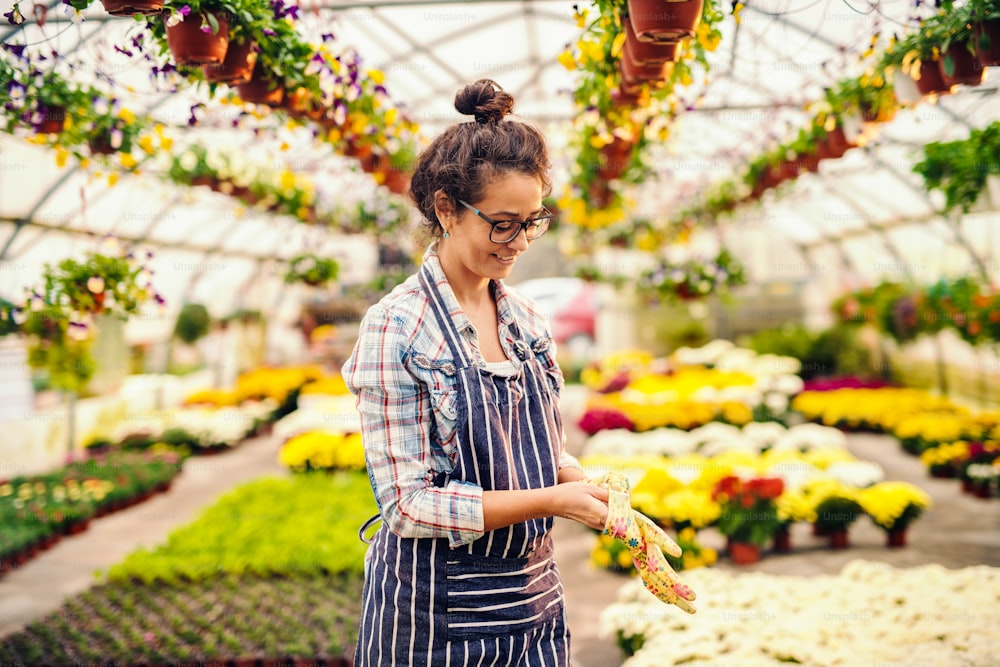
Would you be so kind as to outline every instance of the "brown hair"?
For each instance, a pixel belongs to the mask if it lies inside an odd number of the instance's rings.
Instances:
[[[550,165],[544,137],[538,129],[523,122],[504,121],[504,117],[514,109],[514,98],[491,79],[481,79],[462,88],[455,96],[455,108],[464,115],[474,115],[475,121],[452,125],[439,136],[419,155],[411,181],[410,194],[425,219],[424,226],[432,237],[439,237],[443,231],[435,211],[435,194],[439,189],[446,194],[455,209],[459,199],[472,203],[482,200],[489,182],[513,170],[539,178],[546,196],[551,192],[551,182],[548,172]]]

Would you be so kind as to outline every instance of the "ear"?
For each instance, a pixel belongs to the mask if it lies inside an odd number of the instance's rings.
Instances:
[[[439,189],[435,193],[434,197],[435,211],[438,220],[443,228],[448,229],[457,222],[458,214],[451,200],[445,192]]]

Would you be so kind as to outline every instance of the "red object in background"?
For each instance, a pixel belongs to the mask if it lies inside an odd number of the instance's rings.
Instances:
[[[591,283],[583,282],[579,290],[565,306],[555,312],[551,323],[553,338],[557,345],[564,344],[575,338],[584,337],[592,342],[595,337],[595,326],[597,311],[596,286]]]

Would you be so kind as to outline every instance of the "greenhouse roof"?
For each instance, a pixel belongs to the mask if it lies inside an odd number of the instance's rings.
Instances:
[[[997,74],[994,68],[981,84],[907,108],[866,136],[867,144],[836,160],[823,160],[818,171],[704,226],[706,237],[722,240],[748,264],[755,280],[814,279],[830,292],[887,277],[925,282],[967,271],[996,275],[998,202],[963,215],[941,215],[943,201],[928,194],[912,167],[927,142],[960,139],[1000,118]],[[30,143],[23,134],[0,136],[0,252],[0,295],[13,296],[47,261],[92,247],[94,237],[111,234],[155,248],[159,264],[177,278],[167,297],[213,299],[223,310],[250,298],[280,301],[280,280],[255,298],[247,288],[261,275],[277,275],[280,262],[307,247],[351,260],[372,252],[361,239],[244,207],[222,193],[170,184],[161,177],[168,164],[158,159],[110,187],[105,176],[71,166],[57,168],[52,149]],[[859,56],[871,47],[873,35],[904,34],[913,27],[913,3],[748,0],[736,20],[727,5],[718,49],[709,54],[710,72],[679,92],[678,110],[667,140],[652,149],[654,176],[632,193],[633,216],[666,222],[721,180],[741,177],[751,159],[793,136],[810,118],[806,107],[822,98],[824,89],[861,72]],[[301,2],[298,26],[314,41],[332,33],[336,45],[354,47],[367,65],[384,73],[384,87],[426,137],[463,118],[453,110],[454,91],[472,80],[491,77],[516,96],[519,116],[544,128],[552,143],[557,193],[565,184],[572,157],[567,150],[574,129],[573,74],[558,61],[561,53],[581,35],[571,0],[526,0],[515,2],[388,2]],[[67,6],[50,1],[44,23],[21,7],[28,20],[23,26],[0,26],[4,42],[60,53],[57,67],[88,81],[111,81],[124,106],[162,122],[178,146],[210,146],[239,155],[244,160],[310,174],[320,197],[335,202],[374,196],[374,181],[309,133],[267,118],[239,120],[236,107],[212,101],[202,88],[170,92],[151,83],[148,63],[121,54],[142,24],[106,15],[97,1],[77,20]],[[347,261],[347,279],[361,280],[371,263]]]

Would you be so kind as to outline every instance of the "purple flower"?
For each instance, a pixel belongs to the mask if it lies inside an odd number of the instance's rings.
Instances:
[[[335,37],[332,33],[323,33],[321,37],[321,38],[323,42],[332,41],[336,38]]]
[[[276,33],[273,29],[269,28],[263,28],[263,33],[268,36],[274,36],[277,34]]]
[[[115,51],[124,55],[128,57],[133,57],[133,52],[129,50],[122,48],[121,46],[115,45],[114,48]]]
[[[19,3],[15,2],[11,10],[3,14],[4,17],[10,25],[20,25],[24,23],[25,19],[19,9]]]
[[[179,9],[178,12],[179,13],[184,17],[186,17],[190,15],[191,11],[191,7],[189,5],[185,5]]]
[[[2,46],[19,58],[23,58],[26,45],[18,44],[5,44]]]

